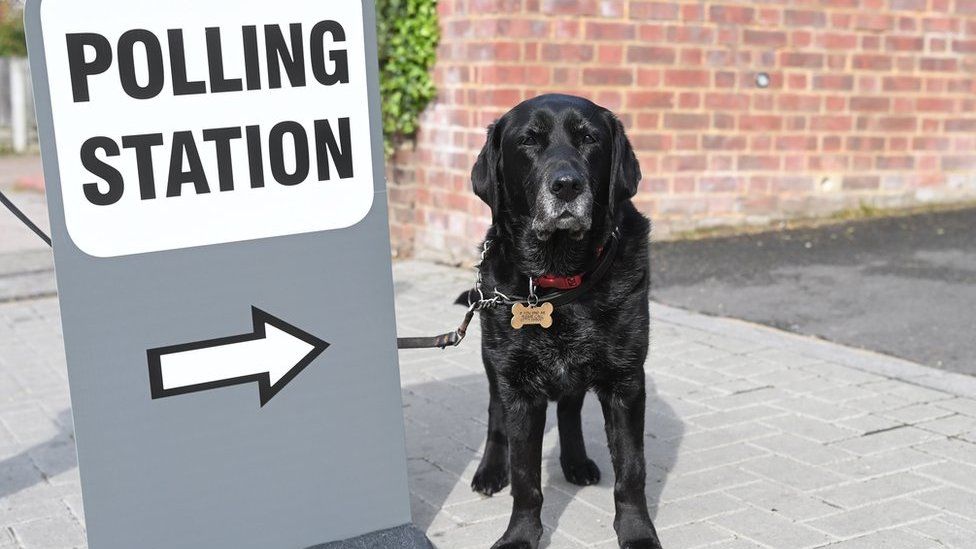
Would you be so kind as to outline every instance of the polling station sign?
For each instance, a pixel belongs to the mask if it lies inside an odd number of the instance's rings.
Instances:
[[[362,220],[372,205],[373,193],[362,4],[358,2],[327,2],[313,11],[301,2],[254,2],[252,11],[248,2],[137,2],[138,14],[134,14],[131,1],[62,2],[44,1],[42,8],[44,42],[60,44],[46,51],[48,71],[68,78],[50,90],[61,175],[74,184],[62,186],[68,234],[86,254],[108,257],[349,227]],[[273,21],[254,15],[274,13]]]
[[[28,0],[26,18],[87,531],[90,549],[309,548],[365,535],[376,538],[353,546],[427,547],[429,542],[410,525],[385,189],[373,5],[369,0],[169,0]]]

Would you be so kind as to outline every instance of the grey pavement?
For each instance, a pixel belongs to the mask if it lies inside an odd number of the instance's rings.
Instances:
[[[893,548],[972,547],[976,529],[976,382],[972,378],[736,320],[710,317],[652,303],[652,348],[647,367],[649,391],[646,440],[649,475],[647,493],[665,548],[769,548]],[[0,549],[84,547],[84,526],[56,298],[26,296],[0,302]],[[400,353],[412,509],[415,521],[440,549],[487,548],[504,530],[511,501],[507,491],[488,499],[471,492],[469,483],[479,459],[486,426],[487,388],[479,358],[478,329],[474,327],[461,348]],[[545,543],[552,548],[616,547],[612,526],[612,476],[598,404],[591,397],[584,408],[584,431],[590,454],[605,472],[601,485],[579,488],[561,478],[553,416],[546,436],[543,468]],[[419,262],[397,262],[394,267],[400,335],[428,335],[454,326],[463,312],[449,301],[471,283],[468,271]]]
[[[900,357],[927,365],[976,376],[976,220],[976,208],[865,220],[821,227],[718,238],[660,243],[653,250],[653,298],[667,304],[706,313],[743,319]]]

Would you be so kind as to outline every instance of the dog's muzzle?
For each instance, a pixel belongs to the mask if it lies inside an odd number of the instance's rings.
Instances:
[[[573,239],[582,239],[592,226],[592,209],[593,199],[590,187],[584,179],[571,172],[562,172],[555,175],[545,189],[538,195],[532,226],[538,239],[544,241],[550,239],[555,231],[560,230],[568,231]]]

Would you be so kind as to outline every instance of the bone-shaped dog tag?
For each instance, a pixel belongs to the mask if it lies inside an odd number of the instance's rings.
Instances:
[[[552,326],[553,322],[552,318],[553,304],[546,302],[539,306],[531,306],[520,303],[514,304],[512,308],[512,317],[511,324],[514,329],[519,329],[525,325],[539,325],[543,328],[548,328]]]

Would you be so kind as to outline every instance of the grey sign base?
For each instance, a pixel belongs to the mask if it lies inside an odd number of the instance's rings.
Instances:
[[[399,527],[379,531],[349,539],[316,546],[307,549],[433,549],[433,546],[424,533],[410,523]]]

